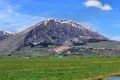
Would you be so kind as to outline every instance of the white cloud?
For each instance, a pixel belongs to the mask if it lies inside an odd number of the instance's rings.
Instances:
[[[6,0],[0,0],[0,30],[5,30],[9,31],[7,30],[14,31],[20,31],[28,27],[33,24],[37,23],[37,22],[45,19],[47,18],[36,16],[31,16],[31,15],[18,12],[18,10],[19,8],[15,6],[14,6],[11,4]]]
[[[104,4],[98,0],[86,0],[83,4],[87,7],[95,7],[100,9],[103,10],[107,11],[112,10],[112,7],[110,5],[106,4]]]
[[[112,7],[110,5],[106,4],[102,7],[100,8],[103,10],[112,10]]]
[[[97,7],[98,8],[102,6],[102,4],[97,0],[88,0],[83,4],[87,7],[92,7],[90,6]]]

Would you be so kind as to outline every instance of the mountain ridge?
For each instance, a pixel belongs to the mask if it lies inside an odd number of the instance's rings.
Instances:
[[[14,34],[15,36],[15,33],[7,31],[2,31],[1,29],[0,34],[0,42],[6,40],[4,39],[8,39],[8,38],[13,36]]]

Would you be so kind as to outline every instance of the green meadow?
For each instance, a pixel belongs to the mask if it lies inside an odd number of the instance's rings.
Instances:
[[[119,75],[120,73],[120,58],[51,58],[53,57],[49,58],[44,57],[44,58],[33,59],[17,58],[0,58],[0,80],[96,80],[97,78],[101,78],[110,76],[115,75]]]

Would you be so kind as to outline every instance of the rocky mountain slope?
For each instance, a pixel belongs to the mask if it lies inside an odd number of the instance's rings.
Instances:
[[[79,40],[88,40],[88,41],[93,39],[96,40],[100,41],[103,40],[107,40],[107,38],[106,38],[95,31],[83,25],[75,23],[75,22],[64,20],[47,20],[49,21],[44,21],[40,23],[35,25],[36,28],[32,29],[28,34],[25,39],[25,45],[27,45],[27,47],[30,43],[33,44],[38,44],[44,41],[45,42],[59,45],[63,45],[65,41],[69,41],[77,38]]]
[[[8,38],[13,36],[14,34],[9,32],[1,31],[0,32],[0,42],[6,39],[8,39]]]
[[[47,48],[47,45],[62,45],[66,43],[68,44],[72,41],[76,42],[77,40],[77,42],[82,41],[93,42],[104,41],[108,40],[107,38],[95,31],[89,28],[88,27],[81,24],[76,23],[72,21],[64,20],[52,20],[54,19],[43,21],[17,34],[6,40],[1,43],[0,48],[0,53],[1,55],[5,55],[10,53],[16,50],[19,50],[24,48],[35,47],[33,48],[38,47],[36,48],[46,46]]]

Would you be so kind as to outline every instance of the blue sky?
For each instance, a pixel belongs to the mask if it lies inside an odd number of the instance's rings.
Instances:
[[[120,40],[120,1],[118,0],[0,0],[0,30],[11,31],[20,31],[36,23],[49,18],[62,19],[72,20],[89,26],[104,35],[112,39],[119,40]]]

